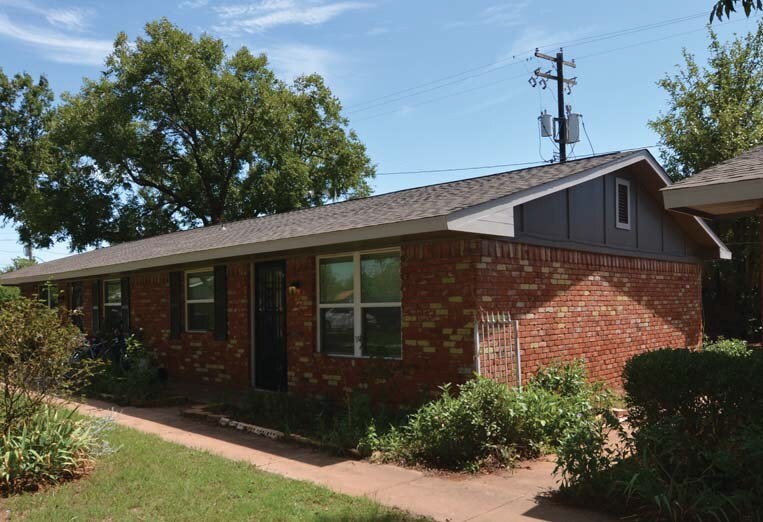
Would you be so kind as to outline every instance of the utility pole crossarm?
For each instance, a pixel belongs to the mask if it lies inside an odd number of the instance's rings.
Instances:
[[[555,120],[558,124],[558,139],[556,139],[559,145],[559,160],[561,164],[567,161],[567,154],[566,147],[568,143],[568,119],[565,113],[565,106],[564,101],[565,87],[570,91],[572,86],[577,84],[576,77],[566,79],[564,76],[564,66],[576,68],[575,61],[565,61],[562,48],[557,52],[555,57],[542,53],[536,48],[535,57],[554,62],[556,74],[552,74],[551,70],[544,72],[538,67],[534,72],[534,76],[542,79],[538,83],[533,76],[530,80],[530,85],[534,87],[539,84],[544,90],[547,84],[546,80],[556,81],[557,91],[557,106],[558,115]]]
[[[539,69],[537,69],[533,72],[536,76],[556,81],[560,80],[559,78],[547,72],[543,72]],[[561,81],[565,84],[573,86],[576,85],[576,77],[568,79],[564,79]]]
[[[535,55],[535,57],[541,58],[549,61],[556,62],[556,58],[545,54],[540,52],[537,49],[534,55]],[[574,68],[576,68],[576,63],[573,61],[564,61],[563,59],[562,63],[567,66]]]

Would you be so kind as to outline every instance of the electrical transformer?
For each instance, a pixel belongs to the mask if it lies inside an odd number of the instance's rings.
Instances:
[[[581,121],[582,115],[577,113],[569,113],[567,117],[567,138],[566,143],[570,144],[580,142],[580,131]]]
[[[544,111],[539,117],[541,137],[554,137],[554,129],[553,120],[552,116]]]

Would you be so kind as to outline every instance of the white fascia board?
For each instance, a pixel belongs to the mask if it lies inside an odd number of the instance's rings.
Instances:
[[[689,208],[702,206],[763,199],[763,179],[757,179],[723,183],[716,183],[698,186],[696,185],[683,187],[679,185],[662,191],[665,207],[669,209],[678,208]]]
[[[641,161],[646,161],[665,187],[671,186],[672,182],[662,167],[648,151],[644,150],[624,158],[563,178],[547,183],[489,202],[462,210],[449,216],[447,225],[449,230],[507,237],[515,237],[514,225],[499,225],[490,221],[489,216],[495,213],[513,213],[514,207],[575,186],[611,173]],[[731,259],[731,252],[708,226],[702,218],[691,216],[718,248],[718,257],[722,259]],[[663,191],[664,194],[670,191]]]
[[[0,284],[16,285],[51,280],[75,279],[103,275],[137,271],[176,265],[218,260],[251,255],[264,254],[298,249],[313,248],[337,244],[388,238],[414,234],[447,231],[447,215],[416,220],[399,222],[327,233],[308,235],[299,237],[245,244],[220,248],[189,252],[130,262],[113,264],[80,270],[15,277],[10,272],[0,279]]]

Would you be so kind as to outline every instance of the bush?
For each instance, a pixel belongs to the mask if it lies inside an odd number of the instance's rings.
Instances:
[[[627,508],[651,519],[692,520],[722,520],[759,519],[763,516],[763,407],[762,394],[763,354],[755,353],[740,357],[738,349],[713,351],[663,350],[637,355],[626,364],[624,377],[630,432],[620,430],[625,446],[623,451],[615,451],[606,445],[606,439],[593,437],[562,448],[559,459],[565,489],[585,501]],[[589,469],[578,465],[583,460],[590,464]]]
[[[609,404],[608,395],[601,386],[587,384],[582,363],[558,365],[542,370],[522,389],[515,389],[480,376],[458,387],[458,394],[453,394],[451,386],[443,386],[441,398],[425,405],[409,417],[405,425],[383,436],[371,431],[367,443],[382,454],[382,458],[401,460],[407,463],[454,470],[475,470],[486,464],[508,465],[518,458],[534,457],[547,450],[557,448],[571,431],[576,430],[583,423],[591,422],[600,410]]]
[[[23,423],[15,424],[11,430],[0,435],[0,494],[5,495],[36,489],[43,485],[74,478],[86,471],[96,457],[108,451],[109,447],[102,439],[102,433],[111,425],[102,420],[76,420],[73,416],[73,412],[65,412],[45,406],[36,411],[31,417],[25,419]]]
[[[164,391],[164,383],[153,354],[147,349],[143,343],[134,336],[130,336],[124,341],[123,353],[113,354],[107,365],[101,372],[94,374],[88,388],[90,394],[103,394],[111,396],[119,403],[139,405],[156,398]],[[113,340],[107,342],[118,343]]]
[[[746,341],[738,339],[727,339],[720,337],[713,341],[708,341],[704,343],[703,350],[711,352],[722,353],[734,356],[749,356],[752,352]]]
[[[92,365],[84,362],[73,367],[70,356],[84,341],[80,331],[54,310],[35,300],[19,298],[0,303],[0,381],[2,388],[0,420],[0,431],[6,434],[19,423],[33,416],[52,395],[63,396],[81,389],[87,382],[92,373]]]
[[[340,402],[299,397],[288,394],[254,391],[249,394],[240,407],[234,407],[231,413],[240,419],[293,434],[298,434],[312,438],[329,447],[347,449],[355,449],[366,455],[370,450],[366,437],[367,433],[385,432],[404,415],[399,412],[390,412],[382,407],[372,408],[369,398],[362,394],[348,395],[344,401]]]

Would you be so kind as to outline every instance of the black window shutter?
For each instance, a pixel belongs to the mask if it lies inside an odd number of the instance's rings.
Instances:
[[[169,276],[170,290],[170,339],[179,339],[182,331],[181,296],[181,290],[182,272],[170,272]]]
[[[218,265],[214,267],[214,340],[226,340],[228,327],[227,320],[227,270],[225,265]]]
[[[92,333],[96,334],[100,333],[101,326],[101,322],[100,320],[102,311],[101,300],[102,302],[101,280],[94,280],[92,283]]]
[[[130,277],[122,277],[120,282],[121,288],[121,307],[122,331],[126,333],[130,333],[130,305],[131,301],[130,294]]]

